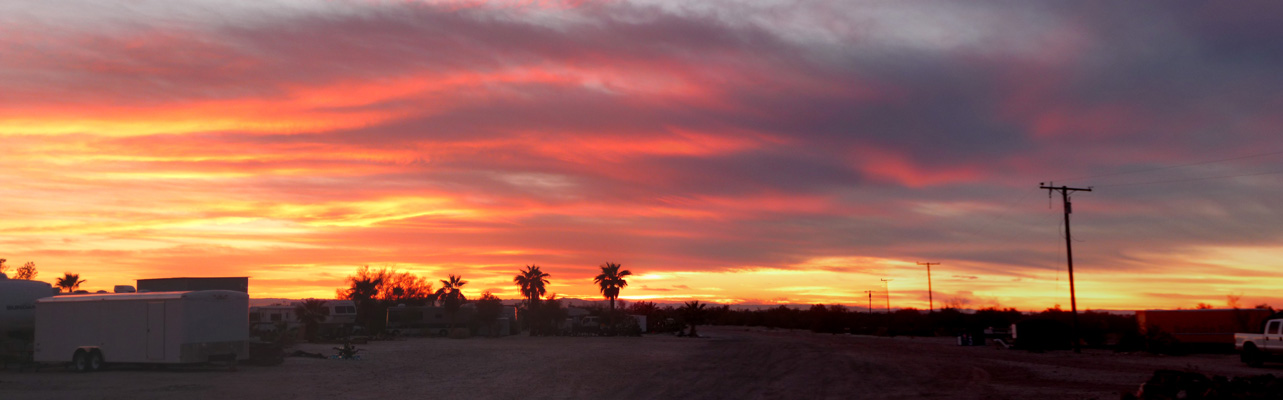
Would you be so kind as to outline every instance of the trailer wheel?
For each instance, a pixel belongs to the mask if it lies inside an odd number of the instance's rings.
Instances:
[[[1258,348],[1253,343],[1247,343],[1244,347],[1240,356],[1242,362],[1251,367],[1263,367],[1264,356]]]
[[[104,358],[102,354],[99,350],[92,350],[88,356],[88,366],[91,371],[100,371],[105,369],[105,365]]]
[[[74,354],[72,360],[72,366],[76,372],[88,372],[90,369],[89,354],[82,350],[77,350]]]

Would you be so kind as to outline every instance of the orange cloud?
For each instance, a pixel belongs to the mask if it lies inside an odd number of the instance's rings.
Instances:
[[[872,149],[859,152],[854,161],[857,169],[875,179],[886,181],[911,187],[921,187],[945,184],[969,182],[982,178],[981,171],[971,166],[953,166],[929,168],[925,168],[908,156],[891,151]]]

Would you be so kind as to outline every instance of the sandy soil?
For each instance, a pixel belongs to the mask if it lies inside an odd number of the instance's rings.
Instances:
[[[657,336],[634,338],[535,338],[520,336],[493,339],[477,338],[463,340],[418,338],[361,345],[363,359],[354,361],[290,358],[277,367],[240,366],[236,371],[214,368],[151,369],[124,367],[81,375],[56,366],[33,372],[0,371],[0,399],[266,399],[463,398],[524,399],[599,398],[638,399],[690,398],[729,399],[822,398],[913,399],[1117,399],[1121,391],[1133,391],[1157,369],[1166,368],[1225,375],[1252,375],[1283,372],[1283,365],[1258,369],[1246,368],[1231,354],[1173,357],[1100,351],[1033,353],[984,347],[958,347],[951,338],[879,338],[751,328],[709,327],[699,330],[710,337],[697,339]],[[300,350],[333,354],[332,345],[299,345]]]

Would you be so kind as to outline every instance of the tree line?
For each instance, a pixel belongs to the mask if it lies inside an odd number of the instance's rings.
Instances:
[[[347,286],[336,290],[336,299],[353,301],[357,308],[357,324],[374,332],[382,332],[386,327],[387,309],[400,305],[413,306],[441,306],[452,323],[462,305],[472,302],[461,291],[469,283],[459,275],[449,274],[447,279],[439,280],[441,286],[433,291],[434,284],[428,279],[409,272],[399,272],[388,267],[373,269],[367,265],[358,268],[356,272],[345,279]],[[537,265],[527,265],[513,277],[513,283],[518,286],[524,300],[518,305],[522,323],[535,335],[552,334],[561,320],[566,317],[566,312],[556,294],[547,291],[551,275]],[[618,321],[615,305],[620,293],[628,284],[627,279],[633,273],[617,263],[608,262],[600,266],[601,271],[593,280],[605,299],[609,301],[610,309],[604,313],[612,325]],[[478,319],[498,318],[502,308],[501,299],[486,290],[476,301]],[[324,308],[319,304],[303,310],[304,302],[295,312],[304,323],[322,318],[317,316]]]
[[[67,293],[74,293],[86,280],[81,279],[79,274],[67,272],[61,277],[56,278],[54,285]],[[29,280],[34,280],[39,273],[34,262],[29,261],[14,270],[14,274],[10,279]],[[0,274],[8,275],[8,265],[6,265],[7,259],[0,258]]]

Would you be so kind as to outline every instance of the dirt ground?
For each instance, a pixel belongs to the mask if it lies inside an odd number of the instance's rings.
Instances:
[[[208,367],[155,369],[120,367],[97,373],[78,374],[56,366],[34,372],[0,371],[0,399],[351,399],[448,398],[539,399],[585,398],[636,399],[696,398],[701,399],[919,399],[1117,399],[1121,391],[1133,391],[1157,369],[1164,368],[1234,376],[1283,372],[1283,365],[1254,370],[1239,363],[1235,355],[1225,354],[1174,357],[1101,351],[1033,353],[987,347],[958,347],[952,338],[882,338],[754,328],[704,327],[699,331],[709,337],[696,339],[667,336],[623,337],[527,337],[453,339],[416,338],[359,345],[363,359],[349,361],[288,357],[281,366],[241,366],[235,371]],[[301,350],[333,354],[332,345],[304,345]]]

